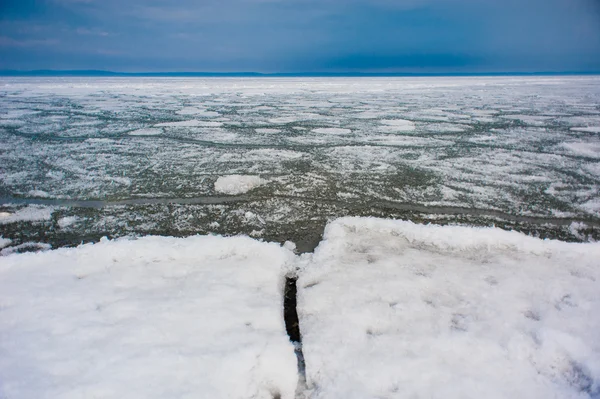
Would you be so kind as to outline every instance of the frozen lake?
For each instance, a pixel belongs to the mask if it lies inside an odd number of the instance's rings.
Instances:
[[[0,78],[0,211],[13,216],[0,218],[5,234],[16,242],[45,241],[55,246],[130,234],[188,235],[197,233],[244,234],[282,242],[289,238],[308,250],[314,247],[328,218],[348,215],[394,217],[420,221],[502,226],[541,236],[577,240],[599,237],[600,209],[600,77],[561,77],[351,78]],[[37,221],[27,221],[29,214],[38,214]],[[13,214],[21,209],[22,221]]]
[[[1,398],[285,398],[600,398],[600,267],[600,160],[600,76],[563,76],[553,77],[323,78],[0,78],[0,388]]]

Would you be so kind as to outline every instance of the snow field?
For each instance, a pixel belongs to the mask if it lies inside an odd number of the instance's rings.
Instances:
[[[45,252],[0,257],[0,397],[13,398],[250,398],[293,398],[297,382],[297,371],[293,345],[288,341],[282,317],[283,277],[293,257],[292,252],[275,244],[262,243],[246,237],[193,236],[187,238],[147,237],[136,240],[102,241],[96,244]]]
[[[298,379],[293,347],[286,336],[282,313],[283,277],[295,269],[298,274],[298,306],[308,389],[305,396],[313,398],[510,398],[595,398],[600,392],[600,315],[600,243],[578,244],[541,240],[494,228],[443,227],[375,218],[341,218],[330,223],[315,253],[295,256],[291,242],[282,247],[244,237],[195,236],[186,238],[156,237],[110,241],[45,252],[13,255],[0,258],[0,381],[0,396],[14,398],[128,397],[133,398],[209,397],[214,398],[293,398]]]
[[[308,385],[312,390],[311,398],[574,398],[597,397],[600,393],[600,341],[597,336],[600,326],[600,244],[574,244],[536,239],[498,229],[418,225],[408,222],[366,218],[342,218],[328,224],[323,240],[312,256],[304,256],[298,282],[298,306]]]

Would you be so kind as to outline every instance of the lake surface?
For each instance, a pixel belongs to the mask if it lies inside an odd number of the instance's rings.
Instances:
[[[55,247],[127,235],[245,234],[271,241],[295,241],[300,251],[310,251],[319,242],[324,224],[333,218],[349,215],[405,219],[419,222],[504,227],[537,236],[576,241],[600,239],[600,76],[563,76],[557,77],[295,78],[0,78],[0,233],[16,246],[26,243],[47,243]]]

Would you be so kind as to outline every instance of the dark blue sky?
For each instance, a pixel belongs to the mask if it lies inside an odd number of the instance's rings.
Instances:
[[[0,0],[0,69],[100,69],[120,71],[221,71],[298,72],[414,72],[600,71],[600,0],[258,0]]]

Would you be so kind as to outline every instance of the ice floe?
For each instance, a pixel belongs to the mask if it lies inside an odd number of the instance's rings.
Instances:
[[[248,175],[229,175],[227,176],[222,176],[217,179],[214,186],[216,192],[224,194],[235,195],[242,194],[267,183],[267,180],[263,179],[258,176]]]

